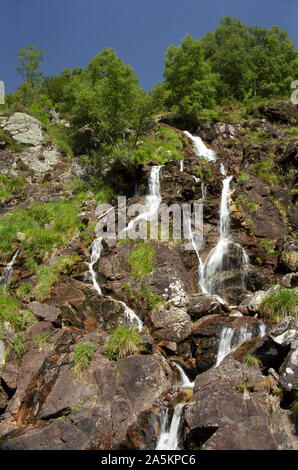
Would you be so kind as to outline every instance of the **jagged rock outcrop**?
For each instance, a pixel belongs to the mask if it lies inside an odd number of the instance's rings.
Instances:
[[[35,147],[39,145],[43,142],[42,128],[40,121],[32,116],[25,113],[16,112],[8,118],[1,118],[1,125],[5,131],[9,132],[13,138],[15,140],[21,143]]]
[[[297,444],[294,427],[290,420],[290,411],[282,410],[279,406],[280,399],[276,396],[270,395],[267,388],[267,380],[258,367],[249,367],[245,364],[239,362],[232,358],[227,358],[218,368],[209,370],[199,375],[196,380],[193,395],[186,407],[184,417],[185,422],[184,441],[186,445],[198,446],[203,442],[202,450],[260,450],[297,449]]]

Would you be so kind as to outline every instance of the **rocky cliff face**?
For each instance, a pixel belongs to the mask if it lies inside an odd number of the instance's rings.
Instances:
[[[200,200],[203,205],[204,243],[198,250],[186,248],[186,240],[159,239],[144,242],[102,240],[99,256],[93,262],[97,202],[91,194],[79,195],[72,182],[85,176],[83,159],[73,160],[46,136],[37,120],[21,112],[0,120],[7,139],[0,142],[0,183],[22,179],[22,184],[1,196],[1,234],[0,273],[2,285],[0,310],[0,449],[155,449],[161,430],[161,411],[167,405],[171,416],[177,403],[185,403],[178,432],[180,449],[297,449],[295,423],[289,407],[297,379],[297,248],[295,233],[297,221],[296,189],[297,143],[297,108],[281,106],[262,109],[264,119],[231,124],[225,123],[203,124],[196,132],[218,157],[213,162],[197,154],[191,139],[178,129],[174,129],[183,144],[181,159],[167,160],[160,171],[160,194],[162,202],[168,205],[190,203]],[[133,314],[142,322],[139,335],[143,345],[141,352],[121,358],[108,356],[106,345],[119,325],[132,326]],[[296,300],[283,308],[288,316],[276,326],[260,305],[264,297],[285,291]],[[221,239],[223,188],[227,176],[231,176],[228,192],[229,233],[222,236],[224,251],[220,253],[220,267],[212,271],[209,264],[209,283],[202,282],[208,275],[208,263]],[[151,171],[156,162],[152,161],[137,168],[138,194],[128,200],[128,205],[145,200]],[[84,374],[78,376],[75,372],[77,346],[88,344],[93,350]],[[175,360],[195,383],[192,397],[181,389],[181,378]],[[38,235],[20,222],[30,210]],[[66,200],[70,203],[71,211],[62,207]],[[63,223],[57,216],[64,209]],[[250,367],[250,357],[258,358]],[[13,225],[9,217],[14,217],[18,224]],[[9,145],[14,139],[17,149]],[[141,267],[135,260],[146,262]]]

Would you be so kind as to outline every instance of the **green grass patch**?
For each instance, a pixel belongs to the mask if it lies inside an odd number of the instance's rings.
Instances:
[[[33,287],[31,283],[22,283],[17,290],[16,294],[19,299],[22,300],[29,296],[30,296]]]
[[[262,301],[259,307],[260,315],[269,322],[274,323],[278,323],[283,317],[288,316],[298,316],[298,296],[295,290],[282,287],[280,287],[279,291],[273,292]]]
[[[46,333],[42,335],[40,335],[34,338],[33,341],[37,342],[38,343],[45,343],[49,341],[51,337],[51,333],[49,332]]]
[[[238,172],[238,176],[237,180],[240,185],[244,185],[245,183],[249,181],[249,175],[241,171]]]
[[[254,367],[253,366],[261,364],[260,363],[260,359],[257,357],[253,355],[249,355],[245,358],[244,362],[250,367]]]
[[[105,349],[107,353],[107,357],[111,360],[115,360],[123,358],[132,355],[138,354],[141,350],[143,346],[139,333],[135,327],[129,328],[123,325],[116,328],[116,329],[111,335],[108,341],[105,345]]]
[[[94,345],[87,343],[78,344],[75,348],[73,362],[73,369],[75,377],[80,378],[82,378],[90,364],[95,352],[95,349]]]
[[[147,286],[142,286],[138,292],[138,296],[140,296],[144,299],[146,303],[146,307],[148,311],[152,311],[158,304],[163,303],[165,302],[163,298],[157,294],[153,293],[151,289]]]
[[[150,245],[143,242],[140,242],[136,248],[132,251],[129,257],[128,261],[132,276],[135,279],[141,278],[147,274],[151,273],[154,269],[154,263],[153,263],[155,252],[154,248]]]
[[[9,178],[3,175],[0,175],[0,203],[4,203],[5,202],[12,197],[13,194],[17,193],[27,185],[26,181],[22,178]]]
[[[141,144],[134,150],[134,164],[144,163],[148,161],[153,160],[160,164],[164,164],[168,160],[181,159],[181,154],[180,152],[183,148],[183,141],[175,131],[160,125],[155,133],[154,138],[144,137]]]
[[[0,287],[0,326],[2,326],[5,322],[9,322],[13,329],[17,332],[23,330],[28,326],[31,326],[35,321],[35,316],[28,310],[21,310],[19,302],[16,298],[12,297],[10,293],[3,287]]]
[[[276,252],[274,248],[275,244],[270,240],[266,239],[264,239],[260,241],[260,245],[265,249],[267,254],[277,253]]]
[[[20,243],[21,251],[32,258],[37,262],[41,262],[45,253],[50,252],[56,247],[61,247],[74,237],[76,233],[82,225],[77,217],[80,207],[79,202],[75,200],[43,203],[36,203],[25,209],[17,209],[4,216],[0,217],[0,252],[8,259],[14,251],[13,242],[17,240],[17,233],[20,232],[24,233],[26,239]]]
[[[78,259],[78,255],[74,254],[70,256],[64,256],[57,259],[51,266],[41,265],[36,268],[37,281],[37,285],[34,287],[33,292],[37,300],[41,302],[46,299],[49,295],[53,286],[57,281],[59,277],[62,272],[69,273],[77,261]]]

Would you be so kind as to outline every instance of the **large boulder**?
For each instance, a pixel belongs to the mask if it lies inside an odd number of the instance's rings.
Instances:
[[[194,394],[186,406],[184,417],[184,441],[186,448],[190,445],[200,446],[203,442],[202,450],[260,450],[297,449],[297,441],[294,434],[294,428],[290,418],[290,412],[280,408],[278,396],[270,395],[266,387],[266,378],[262,374],[258,366],[250,367],[231,358],[227,358],[217,369],[213,368],[199,375],[195,381]]]
[[[25,113],[16,112],[6,120],[4,122],[4,130],[9,132],[12,135],[13,139],[21,143],[33,146],[37,146],[41,144],[43,140],[41,124],[37,119]]]
[[[173,307],[167,308],[162,304],[157,307],[152,313],[150,318],[153,325],[154,331],[154,339],[159,340],[172,341],[176,343],[180,343],[188,337],[190,336],[191,330],[191,319],[185,310],[177,307]]]
[[[198,293],[191,296],[189,300],[189,304],[187,310],[188,314],[190,315],[192,319],[198,319],[206,315],[215,314],[223,314],[229,311],[227,306],[222,302],[220,298],[215,295],[211,295],[203,293]]]
[[[260,358],[262,369],[265,373],[271,368],[275,370],[279,375],[279,384],[285,391],[290,392],[293,388],[298,375],[298,357],[297,353],[298,331],[298,321],[296,318],[288,316],[283,319],[279,324],[274,326],[269,333],[268,333],[251,349],[250,354],[254,355]]]

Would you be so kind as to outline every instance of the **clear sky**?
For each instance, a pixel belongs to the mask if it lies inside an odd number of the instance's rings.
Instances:
[[[222,16],[229,14],[247,24],[262,26],[269,29],[274,23],[287,30],[297,49],[298,39],[298,0],[0,0],[0,33],[1,45],[0,68],[1,79],[5,82],[7,92],[13,92],[22,81],[14,67],[17,63],[17,56],[20,49],[30,42],[45,51],[44,62],[41,69],[46,75],[58,74],[64,69],[79,66],[85,67],[91,58],[106,47],[112,47],[120,58],[132,66],[140,80],[140,85],[149,91],[155,83],[162,80],[164,54],[170,44],[179,45],[186,33],[198,39],[208,31],[214,31]]]

